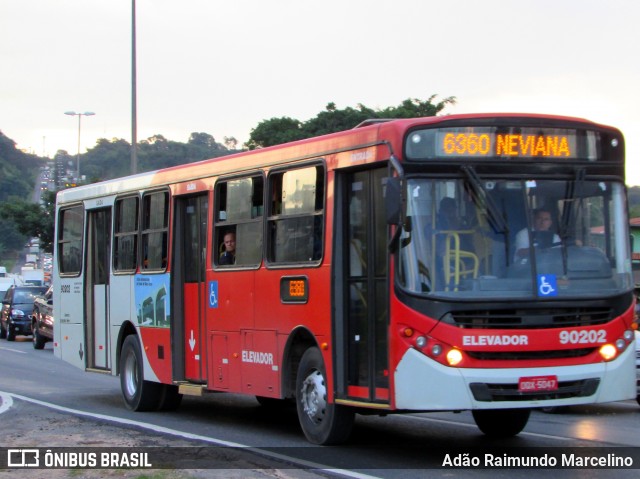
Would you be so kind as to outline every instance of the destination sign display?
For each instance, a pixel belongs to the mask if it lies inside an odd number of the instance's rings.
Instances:
[[[597,132],[563,128],[525,127],[461,127],[428,129],[411,132],[407,138],[406,151],[408,159],[489,158],[529,159],[537,160],[552,159],[565,160],[578,159],[592,161],[598,157],[598,145],[600,138]]]
[[[489,156],[532,157],[546,157],[569,158],[575,157],[575,136],[568,134],[512,134],[490,133],[438,132],[438,156]]]

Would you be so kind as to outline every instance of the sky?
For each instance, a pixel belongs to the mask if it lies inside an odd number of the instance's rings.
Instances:
[[[170,140],[186,142],[192,132],[208,132],[221,144],[226,136],[244,143],[255,126],[263,120],[285,116],[304,121],[316,116],[331,101],[339,108],[365,106],[379,109],[397,105],[407,98],[456,97],[457,104],[446,108],[444,113],[502,112],[548,113],[580,117],[622,129],[627,143],[627,185],[640,185],[640,0],[325,0],[319,3],[302,0],[136,0],[137,96],[137,141],[159,134]],[[131,140],[131,0],[0,0],[0,130],[26,151],[52,158],[60,148],[73,155],[78,152],[78,117],[63,115],[66,111],[95,112],[95,116],[81,117],[80,150],[82,154],[101,138]]]

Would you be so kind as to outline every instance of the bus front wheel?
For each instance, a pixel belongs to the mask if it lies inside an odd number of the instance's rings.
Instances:
[[[326,371],[320,350],[315,347],[311,347],[303,354],[298,368],[296,380],[296,404],[299,421],[306,438],[312,443],[320,445],[337,444],[346,441],[351,431],[354,420],[354,414],[353,409],[328,402]]]
[[[130,335],[126,337],[122,347],[120,361],[120,378],[122,394],[126,407],[134,411],[147,411],[156,410],[162,397],[162,385],[157,383],[144,380],[143,361],[140,344],[138,338],[134,335]]]
[[[521,432],[527,424],[530,414],[530,409],[523,408],[523,409],[485,410],[473,410],[472,415],[479,429],[488,436],[496,438],[503,438],[515,436]]]

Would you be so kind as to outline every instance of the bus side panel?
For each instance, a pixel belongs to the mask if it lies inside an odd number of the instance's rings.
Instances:
[[[208,388],[214,390],[236,392],[240,392],[242,388],[242,367],[240,332],[216,331],[211,331],[208,333],[209,347],[208,380]]]
[[[273,339],[274,365],[282,371],[289,366],[284,363],[284,352],[290,336],[295,329],[304,328],[311,332],[319,346],[331,338],[331,303],[329,291],[330,277],[330,267],[324,266],[301,269],[276,269],[270,270],[262,269],[257,276],[257,286],[255,291],[256,303],[256,324],[255,329],[263,331],[277,326],[276,335],[278,339]],[[297,277],[307,277],[308,299],[306,303],[287,303],[282,300],[280,287],[282,278]],[[332,348],[328,342],[327,349],[321,348],[327,371],[333,371]],[[333,396],[333,375],[328,373],[327,377],[330,400]],[[264,345],[261,352],[270,353],[271,349]],[[272,397],[281,397],[281,382],[278,382],[278,396]]]
[[[241,354],[242,368],[242,393],[268,397],[279,397],[280,391],[280,369],[277,354],[278,349],[276,331],[252,331],[244,330],[242,334],[242,350]]]
[[[202,342],[206,338],[201,338],[200,331],[200,309],[201,305],[200,296],[202,287],[200,283],[184,283],[184,323],[185,333],[184,337],[185,365],[185,378],[192,380],[200,380],[201,376],[201,361],[205,359],[202,356]]]
[[[110,328],[109,335],[110,359],[111,371],[113,375],[119,374],[117,361],[119,344],[117,340],[123,323],[127,321],[137,324],[136,315],[133,299],[133,275],[114,275],[112,274],[109,281],[110,285],[109,307],[110,313]]]
[[[161,382],[167,384],[171,384],[172,380],[172,372],[170,330],[166,328],[140,327],[139,331],[142,344],[143,355],[145,358],[145,369],[144,374],[146,380]]]
[[[169,321],[170,308],[169,299],[169,288],[170,280],[169,273],[146,275],[140,274],[128,277],[129,283],[123,283],[124,291],[128,292],[127,298],[122,298],[121,310],[138,328],[144,360],[144,371],[145,379],[170,384],[172,380],[172,360]],[[120,299],[118,295],[112,294],[115,302]],[[125,313],[124,308],[129,306],[129,312]]]
[[[81,278],[58,278],[55,288],[54,299],[56,323],[54,329],[54,348],[57,356],[77,367],[84,369],[86,364],[86,352],[83,319],[83,287]]]
[[[242,388],[242,346],[239,333],[243,329],[254,329],[254,289],[255,271],[249,271],[233,271],[207,272],[207,293],[213,290],[217,292],[217,296],[208,298],[206,309],[206,331],[208,346],[206,362],[208,389],[240,392]]]

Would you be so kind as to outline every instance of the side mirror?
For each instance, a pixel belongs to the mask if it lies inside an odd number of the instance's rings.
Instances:
[[[400,179],[397,177],[389,177],[386,182],[385,195],[385,202],[386,220],[388,225],[399,225],[401,221],[401,188]]]

